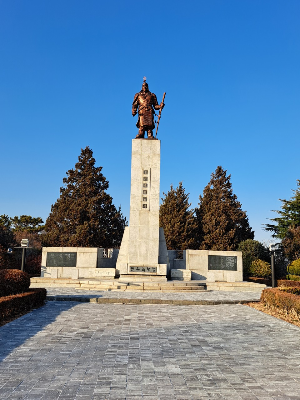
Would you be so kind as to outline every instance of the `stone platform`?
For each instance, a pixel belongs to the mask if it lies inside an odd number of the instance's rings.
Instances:
[[[158,277],[149,278],[143,280],[139,277],[132,277],[132,280],[128,281],[117,279],[100,280],[94,279],[64,279],[60,278],[56,279],[46,278],[39,278],[31,278],[31,288],[44,287],[57,287],[74,288],[80,290],[121,291],[123,292],[136,291],[147,291],[170,292],[197,291],[209,290],[220,291],[255,291],[260,292],[267,286],[256,283],[244,281],[242,282],[223,282],[191,281],[164,281],[154,280]]]
[[[257,291],[208,291],[204,290],[192,291],[188,290],[179,292],[174,290],[168,291],[129,291],[107,291],[79,289],[62,287],[58,288],[50,287],[46,287],[47,291],[47,301],[65,301],[86,302],[102,304],[165,304],[182,306],[185,305],[207,305],[230,304],[241,304],[249,302],[256,302],[260,300],[261,293]]]

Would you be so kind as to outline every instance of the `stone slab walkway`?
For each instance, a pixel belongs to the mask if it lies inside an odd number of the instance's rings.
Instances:
[[[148,292],[126,292],[90,290],[77,290],[73,288],[58,288],[46,287],[48,300],[54,300],[85,301],[89,301],[93,299],[97,299],[101,300],[107,299],[116,300],[116,303],[119,299],[126,300],[124,299],[158,300],[162,303],[171,303],[184,304],[184,302],[198,302],[214,304],[225,303],[233,303],[253,301],[259,301],[261,293],[252,291],[238,292],[214,291],[184,292],[175,292],[167,293],[146,291]]]
[[[185,306],[161,305],[129,305],[82,303],[66,301],[48,301],[46,305],[0,328],[0,399],[17,400],[33,400],[37,399],[52,400],[128,400],[227,399],[268,400],[275,399],[300,399],[300,329],[285,322],[243,305]]]

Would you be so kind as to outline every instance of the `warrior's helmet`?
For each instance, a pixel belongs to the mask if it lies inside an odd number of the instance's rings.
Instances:
[[[142,90],[147,91],[149,91],[148,83],[146,81],[146,77],[143,78]]]

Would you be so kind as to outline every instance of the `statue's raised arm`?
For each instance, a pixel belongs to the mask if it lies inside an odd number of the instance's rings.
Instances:
[[[145,132],[147,132],[148,139],[155,139],[153,135],[153,130],[155,126],[154,120],[155,110],[162,110],[164,106],[164,102],[158,104],[157,98],[155,94],[150,92],[148,85],[145,77],[141,91],[135,94],[132,106],[132,115],[135,116],[138,112],[138,120],[136,125],[139,130],[138,134],[135,138],[144,138]]]

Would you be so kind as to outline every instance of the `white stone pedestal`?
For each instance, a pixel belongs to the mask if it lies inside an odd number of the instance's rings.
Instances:
[[[163,229],[159,228],[160,164],[160,140],[138,139],[132,139],[132,148],[131,181],[130,214],[129,226],[125,230],[118,258],[116,267],[119,271],[120,275],[151,275],[166,276],[168,267],[168,255],[164,236]]]

